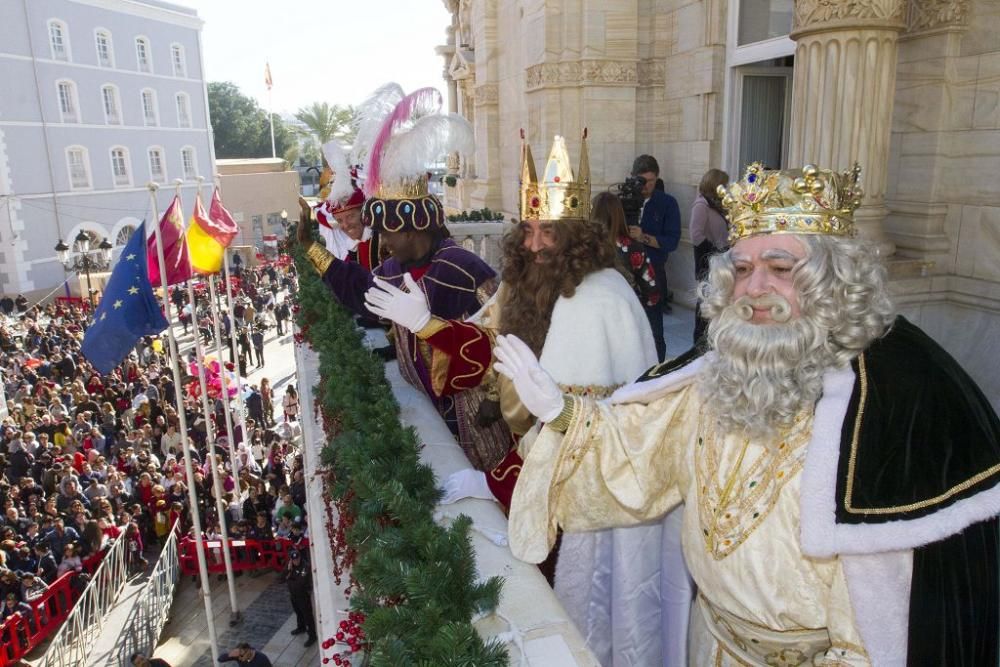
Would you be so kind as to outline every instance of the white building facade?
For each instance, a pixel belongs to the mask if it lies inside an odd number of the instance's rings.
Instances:
[[[176,178],[184,181],[180,188],[186,214],[190,213],[201,176],[210,184],[215,170],[201,42],[202,21],[193,9],[154,0],[0,0],[0,169],[0,294],[30,294],[39,299],[76,277],[65,273],[53,250],[60,239],[70,244],[82,229],[96,241],[106,238],[117,248],[124,244],[132,230],[143,220],[153,221],[147,182],[159,183],[158,208],[161,214],[174,195]]]

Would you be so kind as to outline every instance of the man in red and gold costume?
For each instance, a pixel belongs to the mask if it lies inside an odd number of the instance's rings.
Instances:
[[[876,245],[853,237],[853,214],[860,201],[859,168],[840,173],[807,166],[800,170],[770,171],[756,163],[722,194],[729,216],[731,249],[712,258],[708,281],[702,285],[702,311],[709,321],[707,345],[654,368],[604,401],[566,394],[527,343],[512,336],[498,339],[496,370],[510,380],[524,404],[547,424],[528,449],[512,502],[509,527],[512,552],[530,563],[544,559],[560,528],[568,534],[652,520],[684,503],[683,551],[699,591],[690,631],[691,665],[767,667],[772,665],[973,667],[998,664],[1000,421],[981,390],[943,349],[905,318],[896,317]]]
[[[363,122],[355,145],[366,142],[365,137],[380,137],[369,146],[366,187],[368,196],[360,209],[349,209],[345,218],[356,215],[370,224],[381,244],[392,255],[369,271],[362,262],[344,261],[312,239],[308,209],[302,211],[299,238],[309,260],[341,304],[357,315],[371,316],[365,307],[364,294],[377,280],[418,292],[436,315],[448,318],[465,318],[477,312],[496,290],[496,273],[475,254],[457,245],[449,236],[445,223],[444,209],[439,200],[427,191],[426,164],[449,152],[471,153],[472,131],[466,120],[456,115],[446,116],[444,122],[408,123],[404,117],[414,109],[425,111],[441,104],[440,94],[430,87],[405,96],[397,84],[387,84],[361,107],[375,110],[363,119],[376,130],[370,133]],[[430,347],[404,327],[394,326],[393,335],[400,371],[405,379],[430,397],[473,465],[482,471],[492,468],[510,450],[510,431],[499,421],[481,426],[476,419],[486,391],[478,387],[463,392],[432,364]],[[414,145],[423,154],[408,154]],[[435,121],[435,114],[421,116]]]
[[[503,281],[495,298],[471,321],[434,316],[419,292],[408,292],[380,283],[367,296],[370,310],[407,328],[432,349],[431,364],[454,387],[472,387],[491,382],[492,349],[498,334],[514,334],[524,339],[565,392],[603,398],[657,360],[647,317],[628,282],[615,267],[616,253],[601,226],[590,221],[590,175],[584,134],[580,165],[574,177],[564,139],[557,136],[540,182],[527,143],[522,146],[521,222],[504,240]],[[670,518],[631,528],[564,536],[555,567],[555,592],[602,664],[627,666],[683,664],[687,620],[692,594],[679,549],[680,513]],[[446,503],[465,497],[495,498],[508,505],[522,463],[514,450],[498,467],[486,474],[471,470],[458,472],[445,481]],[[524,442],[537,435],[536,419],[521,403],[509,382],[500,377],[495,398],[505,421]]]
[[[319,232],[330,252],[340,260],[357,262],[370,272],[381,262],[378,236],[374,234],[370,225],[365,223],[362,217],[362,208],[367,198],[357,184],[357,170],[349,166],[345,149],[334,139],[323,146],[323,152],[326,165],[323,176],[329,179],[320,194],[323,199],[314,209],[316,219],[319,224]],[[300,198],[300,207],[309,205]],[[330,180],[327,171],[333,176]]]

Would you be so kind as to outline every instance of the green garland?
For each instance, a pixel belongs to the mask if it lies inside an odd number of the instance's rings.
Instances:
[[[351,608],[364,614],[365,659],[373,666],[506,666],[509,658],[501,642],[484,642],[470,623],[474,615],[496,609],[504,580],[496,576],[478,584],[474,552],[468,537],[472,521],[463,514],[446,529],[433,520],[434,509],[441,496],[432,469],[419,461],[419,445],[414,429],[401,425],[398,406],[385,378],[383,362],[363,348],[362,337],[349,313],[337,303],[300,251],[295,259],[299,273],[298,324],[319,357],[319,381],[316,394],[330,441],[323,450],[323,461],[330,469],[328,493],[353,514],[344,532],[348,546],[354,551],[351,572],[356,587],[351,599]]]

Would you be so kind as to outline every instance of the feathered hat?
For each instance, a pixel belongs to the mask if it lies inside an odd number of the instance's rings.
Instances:
[[[428,193],[428,166],[447,154],[471,155],[474,149],[474,133],[468,121],[458,114],[441,114],[442,96],[435,88],[422,88],[406,96],[397,84],[385,84],[361,105],[356,121],[358,130],[354,146],[354,156],[357,161],[366,159],[365,202],[362,215],[377,229],[384,232],[421,231],[443,227],[445,222],[444,208],[437,197]]]
[[[322,150],[325,161],[332,174],[332,179],[324,200],[317,205],[315,210],[317,219],[321,224],[332,228],[333,219],[343,212],[362,207],[366,198],[363,192],[357,185],[357,171],[349,166],[347,153],[342,145],[335,140],[323,145]]]

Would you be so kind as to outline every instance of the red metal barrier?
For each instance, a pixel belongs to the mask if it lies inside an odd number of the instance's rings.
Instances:
[[[0,627],[0,667],[5,667],[14,664],[56,632],[68,616],[78,597],[73,591],[72,582],[78,575],[71,571],[57,578],[44,594],[27,603],[31,608],[30,614],[26,611],[24,617],[19,613],[8,618]],[[81,561],[85,572],[92,575],[104,559],[105,549]]]
[[[27,603],[31,607],[31,611],[9,617],[0,627],[0,667],[15,664],[22,657],[55,633],[68,616],[75,601],[71,584],[77,575],[73,572],[67,572],[57,579],[41,597]]]
[[[293,543],[284,537],[272,540],[230,540],[229,545],[233,571],[273,570],[278,571],[283,570],[288,560],[288,551],[293,548]],[[198,566],[196,544],[194,539],[187,537],[180,541],[178,545],[180,569],[185,575],[198,575]],[[208,573],[225,573],[225,567],[222,540],[210,540],[205,542],[205,553]],[[297,548],[308,549],[309,544],[308,540],[302,540]]]

